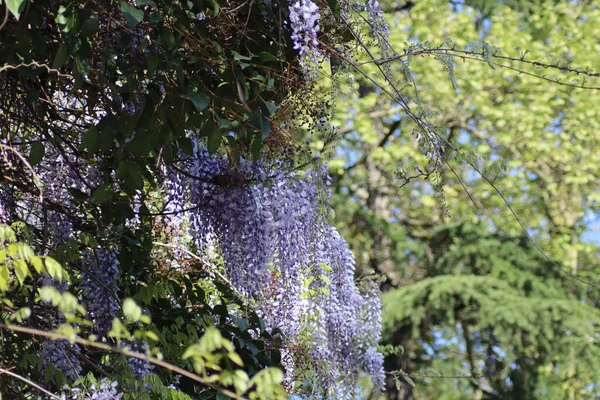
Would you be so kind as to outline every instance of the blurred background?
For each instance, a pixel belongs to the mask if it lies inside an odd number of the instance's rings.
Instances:
[[[445,163],[438,174],[427,175],[428,160],[415,139],[415,126],[398,105],[362,76],[351,77],[351,89],[340,88],[335,121],[341,136],[330,163],[334,184],[335,221],[356,255],[357,274],[381,274],[384,306],[383,322],[388,388],[385,399],[600,399],[600,290],[573,277],[598,283],[600,231],[600,115],[598,82],[567,71],[600,66],[600,9],[597,1],[489,1],[381,0],[395,49],[413,51],[413,56],[389,62],[389,71],[416,111],[422,108],[449,146],[444,149]],[[419,52],[415,42],[425,48],[467,49],[509,57],[488,62],[455,56],[449,61],[442,53]],[[375,63],[364,63],[363,69],[374,76],[378,71]],[[557,66],[549,69],[518,61],[522,59]],[[408,72],[399,62],[410,63]]]

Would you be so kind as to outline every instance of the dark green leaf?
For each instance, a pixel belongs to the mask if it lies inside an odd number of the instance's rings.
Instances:
[[[189,90],[188,95],[190,99],[196,108],[199,112],[202,111],[207,108],[210,103],[210,99],[209,96],[204,93],[197,93],[190,91]]]
[[[130,28],[134,27],[142,21],[144,17],[144,13],[143,10],[138,9],[123,1],[121,4],[121,10]]]
[[[338,20],[340,19],[340,15],[341,11],[339,2],[337,1],[339,0],[327,0],[327,2],[335,18]]]
[[[164,42],[168,49],[172,49],[175,45],[175,38],[172,32],[167,30],[168,31],[164,31],[162,38],[163,42]]]
[[[75,64],[77,73],[83,76],[87,76],[91,70],[91,67],[89,59],[81,57],[78,54],[75,59]]]
[[[134,190],[138,189],[142,189],[144,184],[144,180],[141,168],[136,164],[125,162],[121,162],[117,170],[117,177],[123,180],[128,187]]]
[[[260,53],[259,54],[261,61],[266,63],[268,62],[279,63],[280,61],[277,57],[270,53],[264,51]]]
[[[113,193],[112,184],[104,184],[96,188],[93,193],[90,200],[93,204],[97,204],[104,203],[112,197]]]
[[[213,131],[209,133],[208,138],[208,150],[210,154],[214,154],[219,148],[221,144],[222,138],[221,132],[217,129],[214,129]]]
[[[277,111],[277,107],[274,103],[267,101],[263,101],[267,111],[267,115],[271,116],[272,115]]]
[[[270,122],[267,118],[263,117],[262,124],[261,123],[262,132],[261,139],[263,140],[267,138],[271,132],[271,126]]]
[[[58,69],[63,66],[69,56],[67,47],[65,43],[62,43],[59,47],[57,52],[54,58],[52,66],[52,69]]]
[[[181,150],[186,154],[191,156],[193,153],[193,146],[192,141],[188,138],[184,137],[178,139],[178,143]]]
[[[27,88],[29,89],[26,89],[27,93],[27,100],[32,103],[37,102],[40,96],[40,92],[37,90],[31,88]]]
[[[99,29],[99,24],[97,20],[93,17],[90,18],[84,21],[81,27],[80,33],[82,37],[90,37],[96,33]]]
[[[239,61],[241,60],[248,61],[252,60],[252,58],[242,55],[236,52],[237,51],[232,51],[232,54],[235,61]]]
[[[254,159],[254,160],[258,160],[260,157],[263,146],[263,144],[262,139],[260,134],[258,134],[254,136],[254,137],[251,148],[252,148],[252,155]]]
[[[165,162],[170,163],[175,159],[176,153],[176,149],[174,145],[170,143],[163,148],[163,158]]]
[[[149,54],[147,57],[147,68],[150,75],[154,74],[158,66],[160,59],[158,55],[156,54]]]
[[[94,154],[98,149],[97,142],[98,144],[98,130],[94,125],[83,135],[81,145],[82,149],[87,149],[88,153],[88,157]]]
[[[128,167],[129,176],[129,180],[127,180],[131,183],[128,185],[134,189],[142,189],[144,185],[144,181],[142,171],[140,167],[136,164],[129,164]]]
[[[43,144],[39,141],[35,141],[32,145],[29,156],[29,160],[30,164],[35,165],[39,163],[42,159],[45,153],[45,148]]]

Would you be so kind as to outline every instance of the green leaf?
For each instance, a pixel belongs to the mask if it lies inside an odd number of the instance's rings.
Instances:
[[[25,280],[30,274],[28,267],[25,261],[21,259],[16,259],[13,263],[14,270],[20,285],[24,285],[23,284]]]
[[[144,180],[141,168],[136,164],[130,164],[129,167],[129,176],[131,180],[131,186],[135,189],[142,189],[144,186]]]
[[[57,261],[50,257],[44,257],[43,259],[45,268],[47,273],[53,278],[58,281],[62,281],[67,279],[67,274],[66,272]]]
[[[6,7],[7,7],[10,12],[14,15],[17,20],[19,19],[22,11],[23,11],[25,4],[25,0],[5,0]]]
[[[45,153],[45,148],[43,144],[39,141],[35,141],[32,145],[29,156],[29,160],[30,164],[35,165],[39,163],[42,159]]]
[[[42,287],[38,289],[39,294],[42,301],[45,302],[55,305],[59,304],[61,298],[61,294],[59,293],[57,289],[51,286],[42,286]]]
[[[108,335],[110,337],[122,339],[129,339],[131,338],[131,334],[127,329],[123,323],[117,318],[114,318],[112,322],[112,328]]]
[[[31,309],[27,307],[19,308],[16,312],[11,315],[9,319],[12,320],[16,320],[17,322],[21,322],[26,319],[28,319],[31,315]]]
[[[99,24],[97,20],[93,17],[90,17],[90,18],[84,21],[81,27],[80,33],[82,37],[90,37],[96,33],[99,29]]]
[[[341,15],[341,9],[338,0],[327,0],[327,2],[332,12],[332,13],[337,20],[339,20]]]
[[[123,301],[123,313],[126,318],[131,321],[136,322],[139,320],[142,315],[142,309],[137,305],[133,299],[128,298]]]
[[[138,9],[123,1],[121,4],[121,10],[130,28],[133,28],[143,20],[144,14],[143,10]]]
[[[235,61],[241,61],[239,60],[245,61],[249,61],[253,59],[251,58],[240,54],[235,51],[232,51],[232,54]]]
[[[228,358],[233,362],[239,366],[243,366],[243,362],[241,358],[238,354],[232,352],[228,354]]]
[[[192,102],[197,110],[200,112],[207,108],[210,103],[210,97],[204,93],[197,93],[190,91],[189,90],[188,95],[189,97]]]
[[[31,263],[34,268],[38,274],[41,274],[44,268],[43,260],[40,257],[36,256],[32,258]]]
[[[183,137],[185,138],[179,138],[178,140],[179,148],[186,154],[190,156],[193,154],[193,145],[192,141],[188,138]]]
[[[277,111],[277,107],[274,103],[267,101],[263,101],[263,102],[268,112],[267,113],[269,116],[273,115]]]
[[[217,150],[218,150],[220,146],[222,141],[222,137],[221,133],[218,129],[214,129],[208,136],[208,143],[207,147],[210,154],[215,154]]]
[[[154,74],[158,66],[160,59],[160,57],[156,54],[152,53],[147,56],[147,68],[150,75]]]
[[[90,73],[91,69],[91,65],[89,59],[77,55],[75,58],[75,64],[76,72],[82,76],[85,77]]]
[[[279,63],[280,61],[277,57],[270,53],[265,51],[259,53],[259,56],[261,61],[266,63],[270,62],[275,63]]]
[[[233,315],[230,316],[230,317],[235,324],[239,327],[241,331],[246,331],[249,327],[248,323],[246,319],[237,317]]]
[[[98,130],[96,126],[92,126],[82,137],[81,147],[88,150],[88,157],[91,157],[98,149]]]
[[[62,67],[65,63],[68,58],[69,54],[68,51],[67,46],[65,43],[61,43],[55,56],[53,61],[52,68],[53,69],[58,69]]]
[[[144,185],[144,180],[141,168],[136,164],[124,162],[121,162],[117,170],[117,177],[124,180],[125,184],[132,189],[142,189]]]
[[[8,267],[4,266],[0,266],[0,292],[3,292],[8,291],[9,287],[10,279],[10,273]]]
[[[94,204],[98,204],[103,203],[110,199],[112,197],[113,193],[112,185],[110,184],[104,184],[96,188],[93,193],[90,201]]]

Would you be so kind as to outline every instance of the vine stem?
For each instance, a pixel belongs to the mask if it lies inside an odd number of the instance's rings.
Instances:
[[[43,201],[43,190],[40,183],[40,179],[31,165],[25,157],[19,152],[15,149],[9,146],[0,143],[0,149],[2,148],[12,152],[22,161],[25,166],[31,173],[33,177],[34,183],[37,187],[39,191],[39,198],[40,202]]]

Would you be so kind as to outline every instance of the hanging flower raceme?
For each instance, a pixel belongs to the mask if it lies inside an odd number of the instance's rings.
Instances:
[[[316,64],[320,55],[318,48],[317,36],[320,30],[318,22],[320,18],[319,8],[312,0],[291,0],[289,8],[289,18],[292,31],[291,38],[294,44],[294,49],[298,51],[300,58],[300,64],[310,70],[309,64]]]
[[[289,379],[307,366],[295,363],[295,356],[312,359],[312,368],[319,378],[318,384],[324,394],[351,398],[355,392],[357,377],[363,372],[369,374],[377,387],[383,388],[383,357],[377,352],[380,324],[380,309],[375,285],[371,294],[361,295],[354,281],[354,258],[345,241],[327,221],[329,192],[329,179],[326,165],[310,169],[302,174],[293,171],[289,162],[243,161],[234,166],[225,157],[209,155],[205,148],[197,145],[194,157],[176,168],[190,172],[178,175],[171,170],[167,187],[178,181],[180,186],[172,201],[186,211],[198,253],[218,248],[224,260],[228,278],[236,289],[246,297],[255,301],[268,328],[281,330],[289,348],[303,348],[303,354],[294,354],[285,364]],[[180,197],[182,192],[188,197],[184,202]]]
[[[101,337],[106,337],[112,326],[112,321],[116,317],[118,308],[117,285],[117,280],[119,269],[118,252],[115,250],[109,250],[100,248],[95,251],[87,251],[84,255],[82,262],[84,267],[84,271],[82,279],[83,295],[84,304],[90,318],[94,324],[93,328],[96,334]]]

